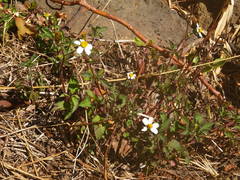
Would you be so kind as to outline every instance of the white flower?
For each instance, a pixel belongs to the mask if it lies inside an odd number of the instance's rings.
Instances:
[[[78,54],[82,54],[83,52],[84,50],[87,55],[89,55],[91,54],[92,47],[93,48],[91,44],[90,44],[84,40],[80,39],[78,42],[78,40],[74,41],[74,45],[75,44],[79,46],[76,51]]]
[[[136,74],[133,72],[128,72],[127,74],[127,78],[131,80],[135,79],[136,78]]]
[[[196,27],[196,31],[199,37],[202,38],[203,37],[202,33],[203,35],[203,30],[201,26],[200,28],[200,26],[197,22]]]
[[[153,123],[153,120],[155,120],[151,117],[147,118],[143,118],[143,120],[142,121],[145,126],[143,127],[141,131],[145,132],[145,130],[146,132],[149,128],[151,132],[155,134],[158,134],[158,129],[156,128],[159,128],[159,124],[157,123]]]
[[[19,12],[15,12],[14,14],[17,18],[18,16],[19,18],[20,14]]]

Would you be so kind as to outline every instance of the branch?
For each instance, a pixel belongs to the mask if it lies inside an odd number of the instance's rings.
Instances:
[[[159,46],[153,43],[149,43],[151,42],[142,34],[131,26],[130,24],[123,20],[106,12],[99,10],[90,5],[85,1],[87,0],[76,0],[72,1],[56,0],[51,0],[52,2],[57,3],[63,5],[71,6],[78,5],[85,7],[85,8],[94,13],[112,20],[117,22],[121,24],[131,31],[132,32],[140,39],[149,46],[154,48],[163,53],[169,57],[170,57],[170,51],[167,49]],[[217,97],[221,100],[224,100],[219,91],[218,91],[210,84],[208,82],[200,73],[198,76],[198,78],[209,90],[211,92]],[[189,71],[193,71],[192,70],[191,66],[189,66],[181,60],[175,56],[173,56],[172,59],[173,60],[179,65],[183,67],[186,67],[186,65],[187,65],[187,70]]]

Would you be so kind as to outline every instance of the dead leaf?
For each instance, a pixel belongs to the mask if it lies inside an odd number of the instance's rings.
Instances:
[[[132,150],[132,146],[130,144],[128,140],[124,139],[119,140],[119,139],[114,138],[111,142],[111,145],[113,149],[115,152],[116,153],[120,154],[122,157],[126,157]]]
[[[2,109],[6,109],[12,107],[12,103],[6,100],[0,100],[0,111]]]
[[[100,88],[94,88],[94,93],[98,96],[102,96],[106,94],[107,93],[104,89]]]
[[[55,15],[56,15],[57,18],[65,20],[66,18],[67,20],[67,15],[65,13],[61,12],[59,12],[57,11]]]
[[[225,172],[226,171],[227,172],[232,170],[236,168],[237,166],[234,164],[230,163],[228,164],[224,167]]]
[[[25,21],[23,18],[17,17],[15,19],[15,23],[17,27],[18,30],[17,35],[18,33],[18,37],[21,41],[23,37],[23,36],[27,34],[27,35],[31,35],[35,33],[33,32],[27,27],[26,28]]]

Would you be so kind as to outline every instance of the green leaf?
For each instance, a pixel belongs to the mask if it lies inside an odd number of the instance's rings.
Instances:
[[[199,131],[202,132],[208,132],[210,129],[211,131],[211,129],[213,125],[213,123],[211,122],[207,122],[209,123],[206,123],[202,126],[201,126]]]
[[[72,115],[77,109],[79,104],[79,101],[80,99],[78,95],[73,95],[75,96],[71,96],[69,104],[70,104],[70,105],[67,110],[68,110],[65,115],[64,120],[65,120],[69,119]]]
[[[213,70],[224,65],[226,62],[225,60],[221,61],[223,59],[219,58],[214,60],[215,63],[214,63],[210,65],[205,66],[204,70],[203,68],[203,73],[212,71]]]
[[[132,120],[128,120],[125,122],[127,127],[131,127],[133,125],[133,121]]]
[[[133,142],[138,142],[140,140],[138,138],[134,137],[132,137],[131,140]]]
[[[142,40],[137,37],[134,38],[134,43],[138,46],[146,46],[146,45]]]
[[[94,130],[96,138],[97,139],[99,140],[100,139],[104,136],[106,129],[106,127],[101,125],[100,123],[100,125],[96,125],[94,126]]]
[[[224,132],[225,136],[229,138],[233,138],[234,136],[235,135],[231,132],[228,131]]]
[[[117,105],[118,108],[121,108],[126,105],[127,97],[123,95],[120,94],[118,97],[119,100],[120,98],[120,104]]]
[[[171,151],[175,150],[179,152],[183,151],[182,150],[182,147],[180,143],[176,140],[171,140],[168,144],[167,146],[170,151],[173,152]]]
[[[237,125],[233,127],[235,128],[233,129],[240,130],[240,125]]]
[[[219,58],[215,59],[213,64],[212,65],[214,69],[218,67],[224,66],[223,65],[227,62],[224,60],[221,59],[223,58]],[[221,60],[222,60],[222,61],[221,62]]]
[[[196,113],[194,116],[195,122],[199,124],[200,125],[204,122],[203,119],[202,115],[200,113]]]
[[[95,99],[96,97],[96,96],[93,91],[89,90],[86,90],[87,95],[92,98]]]
[[[88,72],[86,72],[83,74],[82,75],[84,80],[86,81],[90,81],[92,79],[93,75],[89,70]]]
[[[60,101],[56,103],[55,104],[55,108],[53,109],[58,110],[65,110],[64,104],[66,103],[64,101]]]
[[[104,27],[97,26],[96,27],[92,27],[92,36],[95,37],[101,37],[99,38],[103,37],[103,32],[107,30],[107,27],[103,26]]]
[[[41,30],[42,32],[38,35],[40,35],[42,39],[47,39],[45,40],[52,39],[54,38],[54,35],[51,30],[47,27],[42,27]]]
[[[124,132],[123,135],[124,138],[130,137],[128,136],[130,135],[129,132]]]
[[[93,106],[91,105],[91,101],[89,96],[86,96],[84,100],[80,102],[79,106],[85,108]]]
[[[167,145],[167,147],[166,151],[168,155],[172,153],[174,150],[176,151],[186,158],[187,161],[189,159],[189,155],[187,150],[176,140],[175,141],[174,139],[170,141]]]
[[[68,83],[68,89],[70,93],[70,94],[74,94],[78,92],[79,88],[79,84],[77,80],[75,78],[71,78]]]
[[[205,66],[202,72],[205,73],[212,71],[213,67],[208,65],[209,66]]]
[[[160,117],[162,121],[162,123],[160,127],[160,132],[167,131],[169,128],[171,120],[167,117],[167,115],[162,113],[161,115],[160,113]]]
[[[96,115],[92,120],[92,122],[99,122],[101,119],[102,118],[98,115]]]
[[[104,69],[100,69],[97,73],[97,77],[100,78],[102,78],[104,76],[105,70]]]
[[[195,65],[196,64],[198,63],[200,59],[199,56],[195,56],[192,61]]]
[[[183,125],[184,129],[184,130],[181,134],[185,135],[189,135],[190,133],[190,122],[188,118],[187,117],[183,117],[182,119],[186,124],[184,127]]]
[[[27,67],[31,67],[36,63],[38,62],[36,60],[40,57],[38,56],[34,54],[34,55],[31,56],[31,58],[21,63],[20,66]]]

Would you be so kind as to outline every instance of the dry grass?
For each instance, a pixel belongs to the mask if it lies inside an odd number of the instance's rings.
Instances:
[[[49,55],[39,52],[35,48],[34,38],[28,37],[22,42],[13,34],[0,45],[0,83],[1,88],[0,98],[11,102],[11,107],[2,110],[0,117],[0,156],[1,160],[0,179],[118,179],[206,179],[218,177],[239,177],[240,166],[238,129],[234,129],[235,121],[232,117],[219,119],[218,110],[222,103],[209,93],[206,88],[197,82],[194,74],[199,72],[203,67],[213,63],[209,61],[193,67],[194,73],[187,72],[183,69],[179,69],[172,65],[169,58],[166,63],[165,58],[159,53],[147,47],[138,47],[132,42],[112,42],[96,39],[93,44],[100,53],[92,56],[93,62],[85,57],[78,57],[70,58],[67,65],[63,67],[63,83],[61,77],[61,73],[57,73],[54,62],[48,62]],[[159,118],[159,111],[168,114],[170,118],[174,117],[174,111],[184,114],[186,110],[186,116],[192,117],[195,110],[204,111],[206,107],[210,109],[206,117],[216,124],[216,128],[211,130],[208,134],[191,134],[187,138],[180,133],[176,134],[164,131],[164,136],[171,136],[182,142],[188,151],[191,158],[188,164],[173,152],[174,156],[166,159],[162,150],[163,143],[157,142],[158,151],[154,154],[142,152],[149,142],[141,136],[144,140],[138,146],[122,136],[126,131],[137,133],[131,128],[127,129],[125,122],[131,113],[137,109]],[[80,94],[83,98],[86,90],[90,89],[99,96],[106,98],[105,104],[99,104],[94,112],[105,116],[105,121],[109,134],[100,140],[96,139],[93,128],[95,124],[91,120],[91,115],[87,109],[79,109],[69,120],[63,121],[63,113],[55,110],[54,105],[59,99],[60,94],[66,92],[68,79],[73,74],[80,83],[81,90]],[[184,102],[177,104],[177,93],[169,94],[170,99],[161,94],[160,87],[170,81],[177,88],[179,93],[187,94],[195,105],[191,112],[185,109]],[[119,108],[117,113],[113,111],[115,107],[110,101],[111,90],[117,90],[135,104]],[[109,83],[109,87],[101,85],[99,81],[86,82],[82,74],[90,70],[96,74],[100,69],[104,71],[104,80]],[[137,69],[140,77],[132,83],[127,81],[126,73]],[[210,72],[207,77],[210,82],[215,85],[221,84],[227,74],[217,76],[218,83]],[[196,47],[204,60],[206,48],[200,44]],[[34,53],[36,56],[29,67],[23,66],[23,63],[30,59]],[[133,119],[135,124],[134,128],[139,129],[140,118],[135,116]],[[229,138],[223,134],[227,132],[235,133],[235,137]],[[236,58],[230,57],[229,61],[234,60],[237,65],[239,56],[235,51]],[[234,33],[234,42],[239,42],[239,37]],[[218,52],[222,50],[222,47],[213,49]],[[217,54],[216,52],[208,52],[213,56]],[[225,88],[218,87],[223,93]],[[233,84],[238,86],[236,79]],[[237,96],[231,91],[234,98]],[[179,123],[186,126],[185,122]]]

